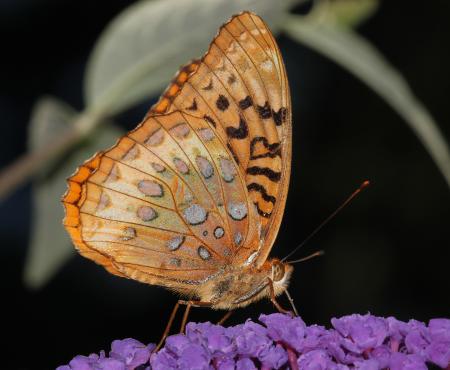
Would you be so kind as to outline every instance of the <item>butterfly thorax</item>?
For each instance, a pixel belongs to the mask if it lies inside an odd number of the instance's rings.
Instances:
[[[292,266],[281,262],[275,258],[267,261],[259,268],[252,266],[239,267],[227,266],[221,273],[209,280],[199,288],[198,293],[200,301],[211,302],[214,309],[232,309],[246,306],[253,302],[261,299],[270,297],[271,293],[269,284],[273,285],[274,295],[278,296],[287,288],[290,276],[293,270]]]

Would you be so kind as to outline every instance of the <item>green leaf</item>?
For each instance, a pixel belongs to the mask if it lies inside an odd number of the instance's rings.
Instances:
[[[87,143],[65,158],[63,162],[59,158],[58,167],[56,162],[51,165],[46,166],[44,171],[36,178],[33,184],[33,205],[32,232],[24,272],[25,283],[32,288],[40,288],[47,282],[74,253],[74,249],[67,233],[62,224],[64,213],[60,199],[66,189],[66,178],[74,172],[76,168],[99,149],[103,149],[114,143],[121,134],[120,130],[111,125],[105,125],[98,130]],[[63,132],[74,123],[77,117],[77,113],[65,104],[54,98],[46,97],[37,102],[32,113],[29,134],[29,151],[37,150],[43,146],[48,145]]]
[[[197,58],[205,52],[218,27],[232,15],[243,10],[251,10],[262,16],[276,31],[284,11],[291,5],[306,0],[286,0],[274,2],[273,0],[157,0],[147,1],[137,2],[125,10],[109,25],[98,40],[90,57],[85,78],[85,97],[87,106],[92,109],[110,114],[117,113],[157,93],[166,86],[179,67],[193,58]]]
[[[332,24],[349,28],[355,27],[362,23],[373,15],[377,11],[379,4],[379,0],[323,0],[317,2],[312,11],[308,16],[308,18],[317,22],[323,23],[328,25]]]
[[[37,101],[34,106],[31,115],[31,120],[28,133],[28,149],[31,151],[35,151],[51,143],[56,138],[62,134],[69,126],[69,122],[75,117],[76,113],[70,106],[60,100],[50,96],[44,96]]]
[[[329,58],[353,74],[377,93],[403,118],[425,147],[450,186],[450,153],[449,148],[437,124],[431,115],[423,105],[414,95],[406,80],[401,75],[370,42],[352,31],[309,20],[301,16],[289,16],[282,26],[284,31],[293,39],[304,44]]]

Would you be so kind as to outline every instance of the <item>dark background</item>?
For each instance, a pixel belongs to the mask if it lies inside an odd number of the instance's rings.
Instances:
[[[294,108],[294,137],[291,187],[284,220],[272,254],[281,257],[303,240],[350,193],[365,179],[371,179],[372,185],[314,238],[296,256],[301,256],[325,248],[326,254],[323,258],[297,265],[290,288],[305,322],[329,325],[330,318],[356,312],[427,321],[433,317],[450,316],[449,232],[450,210],[449,189],[427,152],[406,124],[389,106],[363,84],[327,59],[281,35],[278,39],[288,69]],[[23,284],[22,276],[32,214],[30,185],[19,188],[8,200],[0,204],[1,276],[4,313],[1,317],[2,337],[8,344],[3,347],[2,368],[47,369],[66,363],[75,355],[108,350],[110,342],[115,338],[133,337],[146,343],[157,341],[176,298],[171,292],[112,276],[93,263],[78,256],[73,257],[49,284],[39,291],[28,290]],[[130,2],[123,0],[111,0],[107,2],[41,0],[15,1],[0,1],[0,25],[2,38],[0,100],[1,133],[0,166],[4,167],[25,151],[27,126],[32,105],[42,94],[52,94],[66,101],[77,109],[82,109],[82,77],[89,52],[104,26]],[[450,3],[446,1],[423,2],[419,1],[399,2],[385,1],[375,16],[359,28],[359,32],[376,45],[409,82],[417,96],[431,112],[449,142],[450,96]],[[274,311],[270,303],[258,303],[235,314],[229,322],[236,325],[247,317],[257,318],[259,313]],[[116,118],[129,130],[140,120],[150,101]],[[221,314],[205,309],[195,309],[191,320],[217,320]]]

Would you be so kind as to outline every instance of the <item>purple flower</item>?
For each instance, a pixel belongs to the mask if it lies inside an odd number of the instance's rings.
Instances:
[[[95,364],[94,369],[98,370],[102,369],[103,370],[126,370],[127,368],[124,362],[117,359],[111,358],[101,358],[103,359],[99,359],[97,363]]]
[[[405,354],[397,352],[392,354],[389,365],[390,370],[427,370],[427,367],[423,359],[420,355],[414,354]]]
[[[319,350],[314,350],[307,352],[299,357],[297,362],[299,369],[324,370],[329,369],[333,367],[333,362],[328,354],[325,350],[317,349]]]
[[[396,352],[399,350],[400,345],[403,341],[404,337],[409,331],[410,329],[407,323],[400,321],[393,317],[389,317],[385,320],[388,326],[388,335],[390,339],[389,343],[391,351]]]
[[[249,358],[242,358],[238,360],[236,364],[236,370],[255,370],[257,369],[253,361]]]
[[[68,369],[73,370],[91,370],[97,363],[100,358],[101,357],[96,354],[92,354],[88,356],[84,356],[80,355],[74,357],[70,362],[68,366],[62,367],[58,367],[57,370],[64,370]]]
[[[331,333],[322,326],[315,325],[311,325],[305,329],[305,336],[302,342],[301,347],[301,352],[308,351],[317,348],[326,348],[326,344]]]
[[[170,336],[166,339],[165,348],[167,349],[176,356],[180,356],[185,348],[196,343],[192,343],[188,337],[182,334],[178,334]]]
[[[69,365],[60,366],[56,369],[59,370],[90,370],[91,368],[91,363],[97,362],[91,360],[87,357],[85,356],[79,355],[75,357],[70,361]]]
[[[431,340],[436,341],[447,343],[450,343],[450,319],[431,319],[429,322],[429,331]]]
[[[180,334],[166,338],[166,349],[170,352],[174,354],[176,358],[177,368],[186,369],[209,369],[210,355],[206,349],[202,345],[192,342],[187,336]]]
[[[210,357],[209,353],[201,346],[197,344],[192,344],[185,347],[179,357],[177,364],[179,369],[205,370],[209,369]]]
[[[349,340],[343,340],[342,344],[346,349],[357,353],[361,353],[366,350],[380,346],[384,341],[388,334],[388,326],[385,320],[368,314],[363,316],[358,314],[347,316],[345,316],[339,319],[335,318],[331,320],[333,327],[346,339],[351,339]]]
[[[450,369],[450,319],[432,319],[427,327],[423,322],[412,320],[406,323],[391,317],[385,319],[368,314],[362,315],[355,314],[332,320],[333,329],[315,325],[307,326],[301,319],[276,313],[271,315],[261,315],[259,323],[248,320],[243,324],[227,328],[209,323],[188,323],[185,335],[179,334],[168,337],[164,347],[156,353],[152,353],[154,345],[147,346],[131,338],[113,341],[108,357],[102,350],[99,355],[75,356],[68,365],[60,366],[57,370],[131,370],[135,369],[146,370],[181,369],[207,370],[214,369],[223,370],[278,369],[282,368],[316,370],[326,369],[335,370],[347,370],[351,369],[368,370],[388,369],[393,370],[422,370],[427,368],[427,364],[434,364],[445,369]]]
[[[429,361],[443,368],[448,367],[450,363],[450,342],[441,342],[437,341],[432,343],[427,347],[426,352],[426,356]]]
[[[390,348],[386,345],[382,345],[382,346],[377,347],[370,352],[369,353],[369,357],[377,361],[379,365],[379,368],[383,369],[388,367],[389,365],[390,358],[392,353]]]
[[[432,319],[429,323],[429,336],[431,343],[425,350],[427,358],[429,361],[443,368],[445,368],[450,362],[450,319]]]
[[[286,351],[279,343],[275,346],[271,346],[266,352],[259,355],[258,358],[262,364],[268,368],[273,369],[278,369],[285,364],[288,360],[288,356]]]
[[[280,341],[290,346],[294,349],[299,350],[301,347],[305,333],[306,325],[300,317],[292,317],[289,315],[284,315],[279,313],[268,315],[261,315],[259,319],[262,322],[267,326],[268,334],[274,341]]]
[[[235,335],[233,339],[236,346],[237,353],[240,355],[247,356],[255,355],[256,357],[267,352],[271,345],[273,345],[273,341],[267,336],[267,329],[264,327],[251,321],[247,321],[244,325],[241,326],[239,331]]]
[[[151,369],[153,370],[157,370],[176,369],[177,365],[177,357],[165,348],[162,348],[161,350],[151,356],[150,361]]]
[[[186,336],[193,342],[202,345],[207,348],[210,353],[214,356],[218,356],[219,354],[228,355],[234,353],[236,349],[236,346],[230,337],[230,333],[224,327],[207,322],[205,323],[189,323],[186,328]]]
[[[373,359],[367,359],[369,360],[355,361],[355,369],[362,370],[377,370],[381,368],[377,360]]]
[[[425,356],[426,349],[429,345],[429,342],[427,341],[419,330],[413,330],[407,334],[405,338],[405,343],[408,353],[414,353],[422,355],[420,356]]]
[[[213,364],[214,363],[216,369],[221,370],[234,370],[235,368],[235,362],[233,359],[229,358],[217,358],[213,360]]]
[[[149,347],[134,339],[128,338],[126,339],[113,341],[111,346],[110,357],[121,361],[125,364],[127,369],[134,369],[139,366],[147,363],[149,359],[151,351],[154,347],[154,346]]]

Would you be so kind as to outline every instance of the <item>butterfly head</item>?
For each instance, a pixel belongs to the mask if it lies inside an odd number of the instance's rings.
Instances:
[[[293,266],[281,261],[278,259],[273,259],[269,261],[271,266],[271,275],[270,277],[273,282],[275,293],[277,295],[282,293],[287,287],[289,283],[290,277],[293,271]]]

